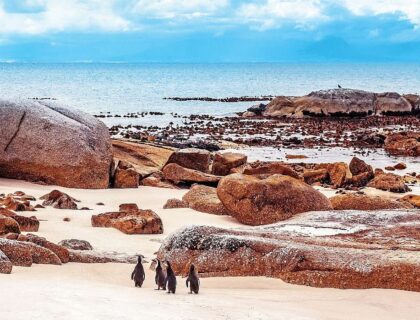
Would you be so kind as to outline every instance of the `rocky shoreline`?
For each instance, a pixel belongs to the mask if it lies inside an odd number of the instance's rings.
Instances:
[[[89,217],[92,234],[103,228],[116,228],[124,237],[149,235],[160,241],[167,230],[161,211],[186,210],[232,220],[241,227],[233,229],[210,226],[191,227],[185,222],[182,230],[172,233],[159,248],[158,257],[171,260],[178,274],[183,274],[192,261],[204,275],[277,277],[289,282],[321,287],[348,288],[389,288],[420,291],[418,254],[420,243],[418,238],[420,198],[420,169],[416,162],[391,164],[385,169],[375,167],[355,156],[348,162],[337,159],[328,163],[300,161],[302,155],[289,154],[288,158],[296,161],[252,161],[239,151],[226,152],[220,141],[229,147],[234,145],[317,148],[328,146],[371,148],[381,148],[391,156],[420,157],[420,124],[417,115],[390,115],[345,118],[308,116],[265,120],[263,113],[256,120],[241,117],[225,118],[223,122],[209,116],[191,116],[184,125],[164,128],[118,127],[108,128],[95,117],[52,102],[26,101],[0,101],[0,119],[5,125],[0,128],[0,177],[25,180],[43,184],[71,188],[107,190],[119,195],[149,187],[155,192],[183,194],[180,198],[171,196],[159,209],[139,206],[136,199],[119,204],[118,212],[114,207],[101,210],[103,199],[97,198],[94,205],[80,205],[76,197],[58,190],[36,197],[18,191],[0,195],[0,273],[11,273],[13,266],[29,266],[33,263],[60,265],[69,262],[101,263],[108,262],[133,262],[133,255],[75,250],[33,234],[42,228],[44,221],[35,217],[33,212],[53,209],[82,212]],[[202,142],[202,148],[185,148],[195,135],[210,135],[214,140]],[[381,99],[397,99],[394,95],[374,96],[374,105]],[[187,137],[178,146],[175,137],[183,135]],[[85,242],[74,238],[70,243],[86,246]],[[65,216],[60,224],[71,223],[71,219]],[[319,99],[319,94],[308,97]],[[120,137],[112,140],[111,135]]]

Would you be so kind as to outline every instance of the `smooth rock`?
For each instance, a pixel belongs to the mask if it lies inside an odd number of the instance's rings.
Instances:
[[[233,174],[226,177],[222,178],[217,188],[217,194],[222,203],[233,217],[243,224],[254,225],[259,225],[268,224],[288,219],[296,214],[309,211],[324,210],[328,210],[332,209],[330,201],[322,194],[304,182],[288,176],[278,175],[273,175],[265,179],[259,179],[258,177],[240,174]]]
[[[0,100],[0,151],[0,177],[43,182],[49,184],[75,188],[107,188],[109,184],[109,175],[112,158],[110,137],[107,126],[92,116],[83,112],[51,102],[27,100],[22,99],[13,101]]]
[[[188,207],[197,211],[207,213],[218,215],[229,215],[229,213],[220,200],[217,195],[217,189],[212,187],[200,185],[194,185],[182,198],[183,201],[188,204]]]

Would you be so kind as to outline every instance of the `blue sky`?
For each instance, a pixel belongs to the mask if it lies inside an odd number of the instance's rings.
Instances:
[[[389,61],[420,62],[420,0],[193,0],[0,0],[0,61],[49,62],[151,62],[267,62],[276,61],[283,62]]]

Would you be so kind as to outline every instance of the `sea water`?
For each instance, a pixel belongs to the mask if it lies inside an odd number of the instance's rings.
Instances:
[[[368,90],[379,92],[392,91],[403,93],[420,93],[420,64],[396,64],[392,63],[378,64],[356,64],[352,63],[328,64],[239,63],[235,64],[99,64],[92,63],[60,64],[1,63],[0,68],[0,97],[4,99],[19,97],[24,98],[52,98],[90,113],[109,112],[116,114],[131,112],[157,111],[166,113],[191,114],[207,114],[225,116],[246,109],[255,102],[231,103],[192,101],[180,102],[162,99],[166,97],[205,97],[220,98],[237,96],[284,95],[303,95],[315,90],[334,88],[338,86]]]

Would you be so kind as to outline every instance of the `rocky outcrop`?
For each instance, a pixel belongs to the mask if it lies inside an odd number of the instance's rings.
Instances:
[[[299,213],[311,211],[332,209],[331,204],[327,198],[319,192],[304,182],[288,176],[278,175],[272,175],[265,179],[261,179],[257,177],[240,174],[233,174],[226,177],[222,178],[217,188],[217,194],[222,203],[233,217],[242,223],[250,225],[260,225],[272,223],[287,219]]]
[[[414,207],[410,204],[405,202],[401,202],[394,200],[378,196],[370,196],[362,194],[349,193],[349,194],[336,195],[336,196],[330,198],[330,200],[334,210],[374,210],[407,209],[411,209]]]
[[[389,134],[386,138],[384,147],[387,152],[392,155],[413,156],[420,156],[420,132],[403,132],[401,133]]]
[[[420,214],[415,211],[382,211],[329,211],[305,213],[294,217],[289,220],[268,226],[255,228],[227,229],[204,226],[187,227],[178,231],[166,239],[158,253],[158,258],[169,260],[176,273],[186,275],[191,262],[199,269],[202,276],[261,276],[276,277],[293,284],[348,289],[382,288],[420,291],[420,259],[418,252],[420,241],[418,230],[420,226]]]
[[[380,174],[375,176],[374,179],[369,182],[367,186],[370,187],[382,190],[387,191],[398,193],[404,193],[410,191],[410,190],[401,177],[397,175],[391,173],[388,173],[384,174]]]
[[[69,195],[58,190],[53,190],[48,194],[44,195],[39,199],[44,200],[42,204],[44,206],[52,206],[53,208],[60,209],[69,209],[76,210],[77,206],[76,202],[80,202]]]
[[[200,185],[194,185],[182,198],[183,201],[188,204],[188,207],[197,211],[207,213],[218,215],[229,215],[229,213],[220,200],[217,195],[217,189],[212,187]]]
[[[44,182],[44,183],[76,188],[107,188],[109,184],[109,172],[112,159],[110,135],[106,126],[101,122],[92,116],[82,112],[50,102],[42,101],[23,100],[13,101],[0,100],[0,148],[0,176],[2,177]]]
[[[119,161],[115,170],[114,176],[113,179],[113,187],[116,188],[138,188],[139,184],[140,175],[139,174],[130,163],[123,161]]]
[[[112,139],[114,161],[123,161],[132,165],[135,170],[140,176],[140,178],[148,176],[153,173],[161,170],[168,160],[173,151],[173,150],[169,148],[157,147],[152,145],[133,142],[129,141],[119,140]]]
[[[209,151],[203,149],[189,148],[181,149],[171,154],[167,163],[168,165],[173,163],[177,164],[182,167],[199,171],[206,173],[210,170],[209,169],[211,159],[211,155]]]
[[[196,170],[183,167],[175,163],[170,163],[164,167],[163,172],[165,179],[174,182],[176,185],[183,182],[188,183],[194,183],[213,184],[217,184],[221,177],[206,173]]]
[[[217,153],[215,154],[212,166],[212,170],[211,172],[213,175],[222,176],[228,175],[231,171],[233,169],[245,164],[247,161],[247,156],[239,153],[228,152],[226,153]]]
[[[75,250],[93,250],[93,248],[91,244],[87,241],[85,240],[71,239],[67,239],[59,242],[58,245],[59,245],[68,249]]]
[[[316,91],[305,96],[297,97],[277,97],[270,102],[262,113],[266,117],[280,117],[327,116],[335,117],[346,116],[394,115],[401,115],[414,114],[418,111],[417,102],[417,96],[413,95],[409,95],[403,96],[394,92],[376,93],[358,90],[338,88],[340,89],[335,89]],[[254,116],[259,115],[254,112]]]
[[[161,218],[156,213],[151,210],[141,210],[134,204],[125,204],[120,206],[120,211],[100,214],[92,216],[91,221],[93,227],[112,227],[117,229],[126,234],[159,234],[163,233],[163,226]]]
[[[376,94],[360,90],[344,89],[333,89],[329,90],[324,90],[313,92],[306,96],[298,98],[293,101],[296,108],[294,114],[298,116],[305,116],[303,115],[313,116],[366,116],[374,113],[374,107],[375,95]]]

